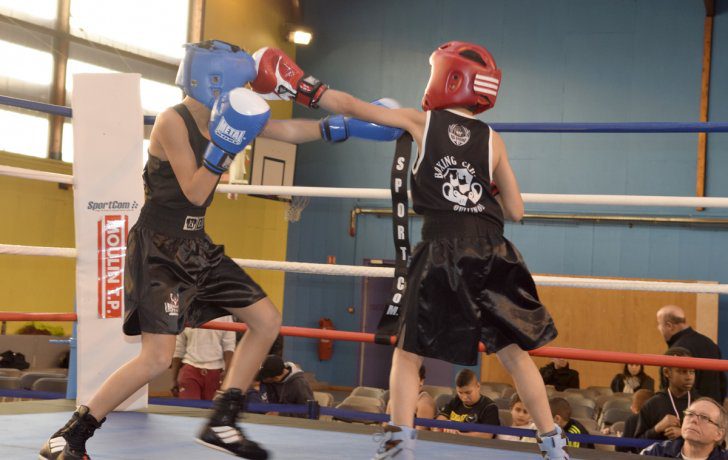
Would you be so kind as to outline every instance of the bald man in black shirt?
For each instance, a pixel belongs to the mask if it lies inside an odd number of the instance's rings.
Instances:
[[[681,347],[689,350],[693,357],[700,358],[722,359],[722,355],[718,346],[709,338],[691,328],[687,323],[684,310],[676,305],[666,305],[657,312],[658,329],[670,348],[675,347]],[[726,396],[727,385],[725,372],[697,370],[694,388],[703,396],[709,397],[721,404]]]

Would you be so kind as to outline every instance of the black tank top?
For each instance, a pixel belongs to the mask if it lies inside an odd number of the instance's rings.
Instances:
[[[202,206],[196,206],[189,201],[184,194],[169,162],[150,155],[144,169],[145,203],[136,224],[174,237],[191,238],[203,237],[205,229],[204,224],[206,210],[212,201],[214,194],[214,188]],[[183,118],[188,134],[188,139],[195,156],[198,168],[202,165],[203,157],[209,142],[201,133],[187,107],[182,104],[178,104],[172,108]]]
[[[180,214],[204,215],[205,210],[210,204],[214,195],[214,190],[202,206],[193,205],[185,196],[179,184],[169,161],[164,161],[150,154],[143,174],[145,189],[145,199],[165,208],[180,210]],[[172,108],[183,118],[187,130],[189,142],[195,155],[197,166],[201,167],[204,154],[209,142],[201,133],[187,107],[180,103]]]
[[[491,158],[491,129],[487,124],[477,119],[460,115],[446,110],[428,111],[422,148],[412,169],[411,187],[414,211],[420,214],[450,214],[476,216],[503,229],[504,218],[501,207],[491,194],[492,167]]]

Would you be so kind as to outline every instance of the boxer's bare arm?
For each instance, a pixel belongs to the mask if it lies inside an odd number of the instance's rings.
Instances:
[[[319,102],[320,107],[332,112],[341,114],[382,125],[400,128],[409,132],[420,148],[422,144],[426,119],[426,113],[412,108],[392,109],[363,101],[345,92],[329,89],[322,96]]]
[[[500,135],[496,132],[492,130],[492,140],[493,150],[492,154],[493,162],[493,177],[500,193],[498,196],[506,218],[513,221],[517,222],[522,219],[524,212],[524,205],[518,183],[509,161],[507,151],[504,143]]]
[[[319,140],[321,139],[321,135],[318,120],[295,119],[293,120],[270,120],[260,135],[264,137],[286,142],[297,144]]]

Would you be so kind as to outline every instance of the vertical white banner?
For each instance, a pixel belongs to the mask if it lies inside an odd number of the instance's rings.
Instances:
[[[73,172],[74,178],[75,236],[78,255],[76,266],[76,295],[78,322],[77,332],[78,336],[77,398],[78,404],[86,404],[110,374],[139,353],[141,347],[139,337],[125,337],[122,331],[124,287],[123,274],[128,230],[136,222],[144,199],[142,178],[143,122],[140,94],[140,74],[80,74],[74,75],[72,102],[73,115],[74,159]],[[132,410],[147,407],[147,387],[144,387],[119,406],[116,410]]]

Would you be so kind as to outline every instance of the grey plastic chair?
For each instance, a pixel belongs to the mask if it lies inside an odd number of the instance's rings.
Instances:
[[[603,395],[609,395],[613,394],[613,392],[610,387],[604,386],[590,386],[585,389],[596,394],[595,398],[596,397]]]
[[[59,378],[59,374],[55,373],[28,372],[20,376],[21,384],[22,389],[31,390],[34,382],[41,378]]]
[[[444,407],[452,400],[453,396],[451,395],[444,394],[440,394],[435,400],[436,409],[438,412]]]
[[[371,397],[383,400],[385,390],[379,388],[362,386],[358,386],[353,389],[350,396],[356,396]]]
[[[574,418],[585,419],[589,419],[594,420],[595,416],[595,410],[591,407],[578,404],[580,405],[571,405],[572,410],[571,415]]]
[[[611,408],[604,412],[601,420],[601,424],[604,428],[612,425],[617,422],[622,421],[626,421],[632,414],[631,410],[626,410],[618,408]]]
[[[499,415],[500,425],[510,427],[512,424],[512,416],[510,411],[508,410],[503,409],[499,409]]]
[[[602,407],[602,412],[605,412],[610,409],[617,408],[627,410],[631,407],[632,401],[628,399],[623,399],[619,398],[617,399],[611,399],[606,401]]]
[[[592,400],[587,398],[580,394],[572,393],[567,393],[565,398],[572,406],[579,405],[591,407],[592,409],[596,409],[596,403]]]
[[[18,369],[12,368],[0,368],[0,376],[15,377],[20,377],[21,373],[23,372]]]
[[[510,398],[498,398],[494,400],[494,401],[499,410],[510,410]]]
[[[376,409],[376,413],[383,413],[385,409],[383,402],[380,398],[376,398],[363,396],[349,396],[340,403],[338,407],[344,404],[363,406],[369,406]],[[372,412],[374,411],[367,410],[367,412]]]
[[[32,391],[40,391],[57,393],[61,393],[65,395],[67,388],[68,378],[48,377],[44,377],[36,380],[32,385]]]
[[[610,429],[610,433],[614,435],[620,434],[624,432],[625,425],[625,421],[619,421],[614,423],[609,427]]]
[[[422,390],[430,394],[433,399],[437,400],[438,396],[442,394],[446,394],[452,397],[455,393],[453,388],[444,386],[428,385],[424,385]]]
[[[589,432],[589,434],[600,434],[598,425],[596,421],[592,418],[572,417],[577,421],[581,423]]]
[[[509,389],[513,389],[513,386],[511,384],[499,382],[481,382],[481,388],[486,388],[502,396],[504,390]]]
[[[11,376],[0,376],[0,389],[8,389],[12,390],[17,389],[21,389],[21,382],[20,378]]]
[[[334,402],[334,396],[330,393],[325,392],[313,391],[314,397],[321,407],[332,407]]]
[[[481,388],[480,393],[485,396],[492,400],[500,399],[501,395],[501,393],[496,391],[490,390],[486,388]]]
[[[376,413],[381,413],[385,412],[379,404],[380,399],[356,396],[350,396],[336,406],[339,409],[343,409],[361,412]],[[353,423],[376,424],[380,423],[369,420],[344,417],[336,417],[332,420]]]

